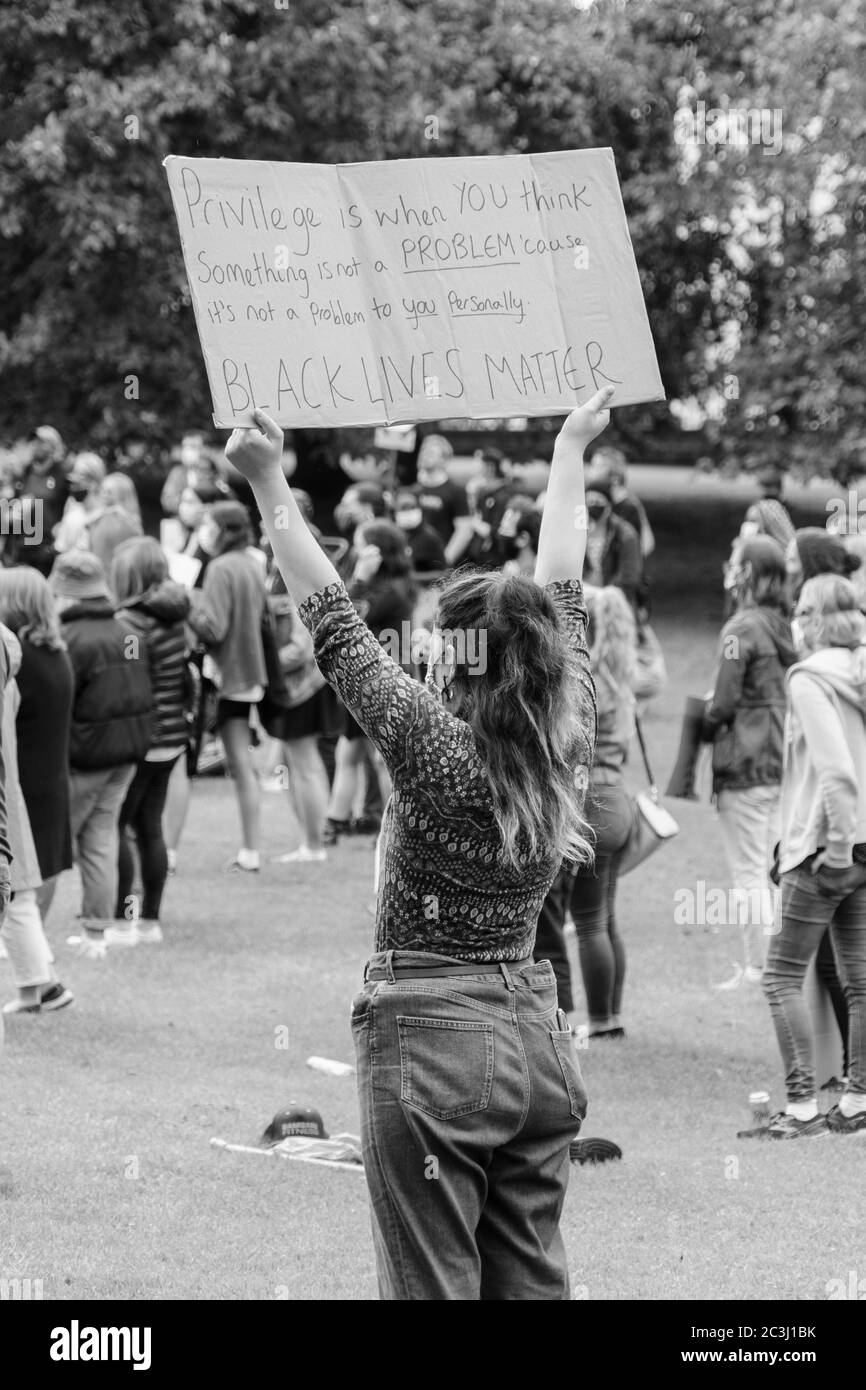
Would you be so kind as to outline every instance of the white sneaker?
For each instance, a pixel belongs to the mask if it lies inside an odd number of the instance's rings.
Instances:
[[[73,947],[78,955],[83,958],[92,960],[103,959],[107,956],[107,945],[102,937],[83,935],[71,935],[66,938],[67,944]]]
[[[126,948],[137,946],[140,938],[137,923],[133,922],[128,926],[110,925],[105,928],[104,939],[106,946]]]
[[[715,991],[720,992],[730,991],[739,987],[744,977],[744,972],[742,966],[735,962],[734,965],[734,974],[727,980],[712,986]]]
[[[274,858],[273,862],[282,864],[303,863],[321,863],[327,861],[327,853],[325,849],[313,850],[307,846],[303,845],[294,851],[283,854]]]
[[[260,782],[262,793],[279,794],[286,790],[286,784],[281,775],[273,774],[264,778]]]
[[[140,944],[161,944],[164,938],[161,927],[158,921],[147,921],[141,918],[138,923],[138,940]]]

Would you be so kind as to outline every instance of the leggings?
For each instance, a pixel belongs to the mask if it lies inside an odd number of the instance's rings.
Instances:
[[[143,920],[157,921],[168,870],[168,863],[162,820],[170,776],[181,751],[171,760],[155,762],[142,761],[138,764],[121,810],[119,822],[120,833],[118,863],[118,896],[115,916],[119,919],[140,916]],[[136,842],[140,861],[143,894],[140,913],[130,913],[131,893],[134,876],[134,860],[130,840],[130,831]]]

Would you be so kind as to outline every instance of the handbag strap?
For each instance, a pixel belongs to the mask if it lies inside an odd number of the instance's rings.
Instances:
[[[649,760],[642,727],[639,717],[635,711],[634,721],[635,723],[635,730],[640,748],[645,769],[649,785],[649,790],[653,800],[658,801],[658,793],[656,784],[652,772]]]

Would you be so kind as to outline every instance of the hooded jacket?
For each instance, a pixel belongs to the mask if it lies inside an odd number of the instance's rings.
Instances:
[[[156,723],[151,748],[184,748],[189,734],[187,722],[188,686],[186,655],[187,647],[184,624],[190,610],[190,596],[181,585],[167,579],[128,602],[117,614],[146,639]]]
[[[798,659],[791,635],[791,622],[776,609],[765,607],[743,607],[725,623],[720,640],[720,661],[714,691],[705,711],[703,737],[713,742],[713,793],[779,784],[782,777],[786,703],[785,676]]]
[[[115,767],[142,759],[151,745],[154,730],[153,699],[147,654],[130,643],[134,637],[141,644],[141,636],[125,621],[115,617],[112,603],[106,598],[91,598],[74,603],[61,613],[61,629],[73,667],[75,683],[70,740],[70,764],[73,770],[86,771]]]
[[[787,873],[822,848],[829,866],[850,867],[853,845],[866,842],[866,647],[851,648],[823,648],[791,667],[787,679],[790,706],[785,731],[785,756],[782,782],[780,872]]]

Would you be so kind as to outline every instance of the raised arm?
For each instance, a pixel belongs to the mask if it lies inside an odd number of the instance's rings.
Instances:
[[[613,394],[613,387],[606,386],[568,416],[556,440],[540,530],[535,579],[541,586],[554,581],[581,579],[586,546],[587,528],[584,482],[584,454],[586,446],[605,429],[609,421],[609,412],[606,407]]]
[[[276,562],[292,598],[298,606],[312,594],[339,580],[339,575],[308,528],[282,471],[283,431],[264,411],[254,410],[254,417],[259,429],[235,428],[226,446],[226,458],[249,482],[253,490]]]

